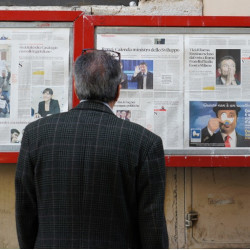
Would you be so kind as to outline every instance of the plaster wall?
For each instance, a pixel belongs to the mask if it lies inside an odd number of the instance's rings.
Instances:
[[[202,0],[142,0],[138,2],[138,6],[133,7],[127,6],[110,6],[100,5],[78,6],[65,7],[57,6],[52,7],[48,6],[47,7],[43,6],[33,6],[32,7],[26,6],[20,7],[10,6],[12,7],[6,6],[0,6],[0,10],[79,10],[83,12],[88,15],[149,15],[202,15]]]
[[[250,1],[248,0],[236,0],[238,1],[232,0],[203,0],[204,8],[204,15],[207,16],[249,16],[250,14]]]

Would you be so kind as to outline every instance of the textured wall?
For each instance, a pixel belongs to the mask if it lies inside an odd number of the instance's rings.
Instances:
[[[250,14],[250,1],[248,0],[236,0],[238,1],[232,0],[203,0],[204,6],[204,15],[209,16],[249,16]]]
[[[15,168],[15,164],[0,164],[0,249],[10,248],[13,249],[18,247],[17,239],[16,235],[15,216],[15,191],[14,186]]]
[[[127,7],[123,6],[117,7],[113,7],[93,6],[92,9],[92,13],[95,15],[102,15],[108,13],[112,13],[112,15],[188,15],[186,16],[193,15],[202,15],[202,0],[141,0],[138,5],[139,6],[133,7]]]
[[[73,9],[85,11],[83,12],[87,14],[100,15],[189,15],[202,15],[202,0],[140,0],[138,6],[133,7],[125,6],[109,6],[99,5],[77,6],[64,7],[56,6],[51,7],[39,6],[0,6],[0,10],[69,10]]]

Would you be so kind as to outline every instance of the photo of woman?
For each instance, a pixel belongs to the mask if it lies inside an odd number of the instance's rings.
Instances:
[[[45,89],[44,89],[42,93],[43,93],[43,99],[44,101],[39,102],[38,107],[38,113],[35,114],[35,116],[36,118],[45,117],[49,115],[60,113],[60,108],[58,100],[52,99],[53,95],[53,91],[51,88],[47,88]]]

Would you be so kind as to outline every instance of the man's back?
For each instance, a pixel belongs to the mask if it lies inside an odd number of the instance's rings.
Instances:
[[[86,101],[81,103],[75,108],[68,112],[41,119],[27,126],[23,140],[17,171],[16,180],[18,204],[26,203],[25,212],[23,207],[17,208],[21,213],[17,215],[17,224],[20,246],[26,248],[31,248],[33,243],[35,248],[164,248],[168,247],[168,243],[163,206],[165,179],[164,158],[161,139],[152,133],[138,125],[117,118],[107,106],[99,102]],[[26,225],[34,229],[31,234],[25,235],[25,229],[21,225]],[[22,185],[29,187],[29,193],[24,195]],[[30,236],[30,245],[21,241]],[[37,206],[38,215],[33,212]]]

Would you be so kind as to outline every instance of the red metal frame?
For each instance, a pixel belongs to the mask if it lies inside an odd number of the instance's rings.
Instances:
[[[84,16],[83,23],[83,48],[94,48],[95,40],[95,28],[99,26],[109,26],[122,27],[126,26],[131,27],[250,27],[250,18],[246,17],[221,17],[217,16],[212,17],[196,16]],[[165,155],[166,167],[250,167],[250,156],[230,155],[232,156],[224,155]]]
[[[73,22],[74,44],[74,50],[73,55],[74,61],[80,54],[82,49],[83,39],[83,31],[82,33],[83,25],[83,13],[80,11],[0,11],[0,22],[8,21],[9,22],[42,22],[42,23],[37,24],[37,28],[48,27],[50,22]],[[19,152],[0,152],[0,163],[16,163],[18,158]],[[76,105],[77,101],[76,102],[77,98],[73,90],[73,100],[75,100],[72,105]]]

